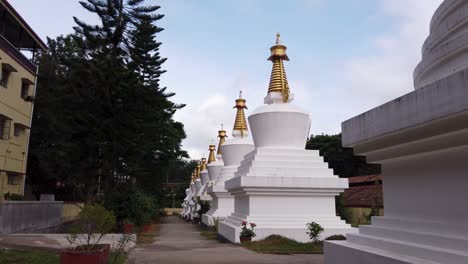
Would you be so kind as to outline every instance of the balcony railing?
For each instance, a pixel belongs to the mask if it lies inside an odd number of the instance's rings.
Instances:
[[[26,69],[30,71],[31,73],[35,75],[36,74],[37,66],[33,63],[22,53],[7,40],[4,36],[0,35],[0,49],[1,49],[10,56],[17,62]]]

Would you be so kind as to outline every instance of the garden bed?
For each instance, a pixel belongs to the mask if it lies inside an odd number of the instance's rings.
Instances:
[[[36,264],[60,264],[59,256],[59,252],[54,252],[43,250],[14,250],[0,249],[0,263],[5,264],[17,264],[21,263]],[[127,256],[123,254],[119,254],[111,252],[109,259],[109,263],[114,264],[123,264],[126,262]]]
[[[280,254],[323,254],[323,243],[321,242],[314,244],[311,242],[307,243],[303,243],[293,240],[277,235],[272,235],[262,240],[250,242],[242,243],[241,246],[248,249],[259,253]]]

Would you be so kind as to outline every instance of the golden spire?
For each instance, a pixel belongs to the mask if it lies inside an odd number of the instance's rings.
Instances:
[[[208,164],[209,164],[215,161],[216,160],[214,152],[215,152],[215,146],[216,145],[212,144],[210,145],[209,146],[209,151],[210,151],[208,159]]]
[[[223,124],[221,124],[221,130],[218,131],[219,142],[217,150],[217,155],[221,155],[221,145],[225,142],[225,138],[228,137],[226,132],[223,128]]]
[[[201,167],[200,163],[199,163],[196,168],[196,179],[199,179],[200,177]]]
[[[201,160],[202,162],[201,167],[201,171],[203,171],[207,169],[207,160],[206,158],[202,158]]]
[[[267,59],[273,62],[273,65],[270,80],[269,86],[268,93],[277,92],[282,94],[283,102],[288,103],[290,91],[283,63],[283,60],[289,61],[286,51],[287,47],[281,44],[280,39],[280,34],[277,32],[276,45],[271,47],[271,56]]]
[[[237,105],[232,108],[237,108],[237,112],[235,121],[234,125],[233,134],[235,136],[239,134],[242,138],[245,134],[249,133],[248,132],[247,124],[245,116],[244,109],[248,109],[246,105],[246,100],[242,98],[242,91],[240,91],[239,95],[239,99],[235,100],[236,104]]]
[[[194,170],[191,177],[191,182],[193,183],[196,178],[196,171]]]

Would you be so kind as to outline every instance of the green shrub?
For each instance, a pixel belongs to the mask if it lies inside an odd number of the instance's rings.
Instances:
[[[324,231],[323,227],[320,224],[313,222],[306,224],[308,230],[307,233],[312,241],[314,243],[318,243],[320,240],[320,234]]]
[[[23,201],[24,199],[25,198],[21,195],[17,194],[13,194],[8,192],[9,193],[4,194],[4,198],[5,200],[16,201]]]
[[[117,186],[107,193],[104,200],[105,207],[113,211],[119,223],[122,224],[124,220],[135,224],[141,226],[148,223],[152,220],[154,220],[160,217],[160,210],[158,202],[155,198],[146,194],[142,191],[132,186],[124,186]]]

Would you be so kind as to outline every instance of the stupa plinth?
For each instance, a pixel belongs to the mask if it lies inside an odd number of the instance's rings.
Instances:
[[[353,147],[356,154],[365,156],[369,162],[382,164],[383,192],[385,215],[381,217],[373,217],[371,225],[359,227],[359,234],[349,235],[346,242],[325,242],[325,264],[350,264],[373,263],[399,264],[434,263],[455,264],[468,263],[468,212],[467,208],[468,194],[466,190],[468,183],[468,33],[468,0],[445,0],[432,18],[430,35],[424,45],[422,60],[414,72],[414,91],[342,123],[344,146]]]
[[[225,188],[225,182],[233,177],[236,170],[244,156],[255,148],[254,147],[253,142],[249,134],[244,110],[247,109],[246,100],[242,98],[242,93],[240,93],[239,97],[236,101],[236,105],[234,106],[237,110],[234,126],[231,138],[222,143],[220,147],[220,151],[222,155],[224,165],[215,180],[214,185],[210,186],[208,190],[209,194],[213,197],[212,205],[210,210],[205,218],[208,226],[212,224],[211,219],[216,218],[224,219],[234,211],[234,198]]]
[[[235,177],[226,181],[225,187],[235,198],[235,211],[219,225],[219,233],[225,238],[232,242],[239,242],[239,235],[242,221],[257,223],[255,230],[257,236],[253,239],[260,240],[270,235],[276,234],[299,241],[310,241],[306,231],[306,224],[314,221],[323,226],[325,230],[321,238],[336,234],[344,234],[355,231],[337,216],[335,210],[335,197],[348,186],[348,180],[337,177],[319,155],[319,151],[311,150],[305,150],[306,143],[310,126],[310,119],[308,113],[289,103],[293,100],[287,80],[283,62],[289,59],[286,53],[286,47],[280,43],[278,34],[276,45],[271,48],[271,55],[269,59],[273,64],[268,93],[265,99],[265,105],[256,109],[248,119],[252,133],[255,149],[244,157],[235,173]]]

